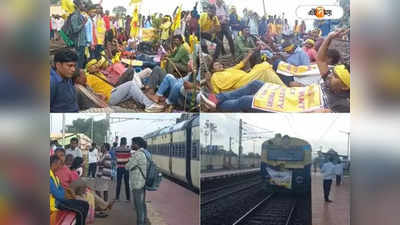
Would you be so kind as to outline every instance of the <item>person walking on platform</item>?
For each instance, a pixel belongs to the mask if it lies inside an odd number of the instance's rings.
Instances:
[[[327,162],[322,166],[321,171],[323,175],[323,184],[324,196],[325,202],[333,202],[329,199],[329,195],[331,187],[332,181],[334,178],[336,173],[335,168],[336,168],[334,164],[332,162],[333,160],[330,156]]]
[[[145,183],[145,177],[147,177],[147,160],[151,159],[150,153],[146,150],[147,146],[146,142],[143,138],[139,137],[132,138],[132,143],[131,148],[135,151],[132,155],[125,167],[127,170],[131,171],[130,178],[130,186],[134,199],[134,205],[136,210],[137,220],[137,225],[145,225],[147,220],[147,211],[145,199],[146,198]]]
[[[336,178],[336,185],[339,186],[341,185],[341,181],[343,176],[343,164],[340,160],[335,166]]]
[[[120,143],[120,147],[118,147],[116,151],[117,165],[117,179],[116,196],[116,200],[119,201],[122,178],[124,178],[125,185],[125,189],[126,197],[127,201],[130,201],[129,180],[129,171],[125,169],[125,166],[131,156],[131,154],[130,150],[126,147],[127,145],[127,141],[126,137],[122,137]]]

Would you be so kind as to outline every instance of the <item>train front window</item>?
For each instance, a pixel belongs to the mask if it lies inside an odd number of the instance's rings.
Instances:
[[[294,149],[284,149],[286,150],[278,149],[268,149],[267,154],[267,156],[268,160],[285,161],[303,161],[304,159],[304,150]]]

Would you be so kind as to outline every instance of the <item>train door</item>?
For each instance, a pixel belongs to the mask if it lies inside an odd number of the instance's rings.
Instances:
[[[191,122],[187,125],[186,132],[186,143],[185,148],[186,156],[186,179],[189,185],[192,186],[191,168],[192,152],[192,124]]]
[[[167,138],[169,139],[168,147],[169,151],[169,167],[170,175],[173,176],[172,164],[172,160],[174,148],[173,141],[173,137],[172,133],[168,133],[170,134],[167,134]]]

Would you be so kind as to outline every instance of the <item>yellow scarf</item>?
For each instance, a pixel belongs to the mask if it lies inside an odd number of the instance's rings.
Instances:
[[[50,212],[58,211],[58,209],[56,207],[56,201],[53,195],[50,192],[49,196],[50,202]],[[52,171],[51,169],[50,171],[50,179],[52,179],[58,189],[59,185],[60,187],[60,182],[58,178],[59,177],[56,177]]]

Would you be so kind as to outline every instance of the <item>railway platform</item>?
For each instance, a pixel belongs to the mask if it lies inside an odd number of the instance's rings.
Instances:
[[[161,183],[159,189],[156,191],[146,191],[146,201],[148,216],[151,225],[196,225],[200,222],[195,223],[192,221],[200,221],[200,214],[199,195],[169,180],[164,178]],[[121,184],[120,201],[118,201],[114,204],[112,209],[105,218],[95,218],[94,225],[107,225],[111,224],[120,225],[136,225],[136,214],[133,203],[132,198],[130,202],[125,201],[125,194],[124,183]],[[116,188],[115,182],[110,191],[111,200],[115,198]],[[93,183],[89,182],[89,186],[93,186]]]
[[[351,181],[350,176],[346,176],[342,179],[342,183],[340,186],[336,186],[336,181],[333,181],[330,194],[330,199],[334,202],[330,203],[325,203],[323,196],[323,185],[322,187],[323,179],[322,174],[318,172],[316,173],[312,172],[312,225],[350,225],[350,193]]]
[[[250,169],[234,170],[229,170],[213,172],[205,173],[201,173],[201,181],[210,180],[217,178],[228,177],[254,173],[261,170],[259,169],[261,168],[254,168]]]

